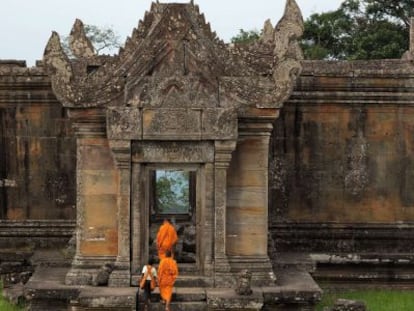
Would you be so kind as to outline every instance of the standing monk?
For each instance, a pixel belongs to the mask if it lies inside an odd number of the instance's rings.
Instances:
[[[175,281],[178,275],[178,267],[176,262],[171,256],[171,252],[166,250],[165,257],[161,261],[158,268],[158,278],[160,294],[162,300],[165,301],[166,306],[165,309],[166,311],[170,311],[170,304],[172,296],[173,289]]]
[[[160,260],[161,261],[164,257],[165,259],[166,252],[169,251],[173,254],[173,248],[176,243],[177,243],[178,239],[178,237],[175,229],[173,225],[166,219],[164,219],[164,221],[159,230],[157,234],[157,242],[158,256]]]

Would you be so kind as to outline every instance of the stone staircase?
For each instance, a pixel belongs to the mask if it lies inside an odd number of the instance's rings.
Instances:
[[[278,283],[272,286],[254,287],[252,295],[248,296],[238,296],[233,288],[215,288],[211,278],[192,275],[180,275],[175,285],[171,307],[171,311],[204,311],[235,310],[240,311],[289,310],[293,311],[306,310],[313,310],[314,304],[318,302],[321,296],[321,290],[306,271],[301,271],[289,268],[276,272],[278,276]],[[64,279],[68,268],[60,267],[38,267],[30,280],[25,286],[25,297],[31,297],[29,311],[91,311],[95,310],[104,311],[135,311],[138,287],[118,287],[72,286],[64,284]],[[165,310],[165,306],[160,301],[158,287],[152,294],[150,310],[154,311]],[[140,290],[138,310],[143,310],[142,295]]]
[[[104,310],[136,310],[136,300],[138,297],[139,306],[138,310],[144,310],[143,297],[143,290],[138,290],[138,286],[125,289],[102,287],[98,291],[96,287],[92,287],[91,290],[82,290],[78,297],[70,302],[69,310],[74,311]],[[182,275],[177,278],[173,292],[171,310],[193,311],[196,310],[207,310],[207,299],[206,290],[214,284],[211,278],[187,275]],[[165,305],[161,303],[159,290],[157,287],[152,294],[151,299],[150,311],[165,310]],[[123,305],[122,309],[119,305]],[[140,295],[137,297],[137,292]]]
[[[173,295],[171,305],[171,310],[175,311],[176,310],[188,311],[201,310],[207,310],[207,303],[206,292],[204,288],[196,287],[175,287]],[[153,292],[151,302],[150,310],[158,311],[165,310],[165,305],[160,302],[160,298],[158,289]],[[143,306],[144,305],[140,304],[141,308],[138,310],[144,310]]]
[[[119,295],[119,290],[113,289],[109,291],[111,293],[88,293],[90,294],[81,293],[77,299],[70,302],[68,310],[77,311],[108,310],[106,311],[125,310],[131,311],[140,310],[144,310],[144,305],[142,302],[142,294],[140,291],[139,302],[139,308],[136,309],[135,301],[137,288],[126,292],[124,296]],[[171,305],[171,310],[193,311],[196,310],[207,310],[206,295],[205,291],[201,288],[193,287],[195,288],[175,288]],[[165,310],[165,305],[160,302],[160,296],[157,288],[152,294],[150,308],[151,311]]]

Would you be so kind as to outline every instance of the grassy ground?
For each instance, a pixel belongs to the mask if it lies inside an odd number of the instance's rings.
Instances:
[[[324,294],[321,302],[317,307],[316,311],[322,311],[325,306],[333,306],[334,302],[339,298],[364,301],[369,311],[414,311],[414,291],[394,290],[378,290],[353,290],[333,292],[328,292]]]
[[[0,282],[0,311],[23,311],[25,310],[24,306],[18,306],[11,304],[3,297],[2,289],[2,285]]]

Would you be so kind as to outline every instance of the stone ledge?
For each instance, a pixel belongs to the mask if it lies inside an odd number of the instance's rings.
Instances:
[[[264,300],[262,290],[259,288],[252,288],[254,292],[250,295],[243,296],[241,295],[237,295],[234,289],[220,288],[213,289],[207,289],[207,305],[209,310],[233,310],[231,309],[240,310],[261,310],[264,304]]]

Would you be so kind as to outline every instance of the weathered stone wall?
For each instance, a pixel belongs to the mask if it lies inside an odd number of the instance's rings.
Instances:
[[[56,99],[52,92],[49,79],[41,67],[26,68],[24,62],[14,61],[0,61],[0,219],[16,220],[35,219],[74,219],[76,212],[75,204],[76,182],[75,176],[76,154],[76,147],[70,124],[61,105]]]
[[[412,229],[409,223],[414,219],[414,192],[410,191],[414,182],[414,105],[412,93],[414,84],[414,71],[410,62],[397,60],[363,62],[304,62],[304,70],[289,101],[285,104],[275,125],[271,143],[269,181],[271,205],[269,209],[272,235],[278,250],[350,252],[375,252],[379,250],[401,252],[414,249],[410,242]],[[7,220],[44,219],[62,219],[73,220],[75,216],[75,188],[76,144],[69,120],[64,110],[51,91],[49,79],[41,67],[25,68],[24,63],[15,61],[1,61],[0,69],[0,217]],[[244,163],[238,174],[230,175],[230,182],[254,184],[256,180]],[[110,175],[104,180],[114,180],[112,161],[110,167],[104,166],[95,170],[84,169],[85,178],[97,178],[104,171]],[[84,195],[100,198],[102,193],[92,194],[96,189],[85,189]],[[102,147],[111,161],[108,148],[102,140]],[[83,163],[87,163],[89,151],[85,151]],[[100,213],[92,219],[103,219]],[[116,212],[111,210],[111,220]]]
[[[304,70],[289,101],[285,104],[280,117],[276,122],[272,139],[270,161],[271,227],[278,250],[338,251],[349,252],[356,251],[381,252],[381,246],[387,246],[385,251],[394,250],[398,252],[411,248],[402,238],[407,235],[407,230],[398,230],[401,225],[414,220],[414,197],[412,189],[414,182],[414,103],[413,99],[414,81],[414,68],[409,62],[397,60],[363,62],[304,62]],[[359,224],[378,224],[370,228]],[[360,227],[364,227],[365,239],[361,232]],[[391,239],[398,244],[386,243]]]

